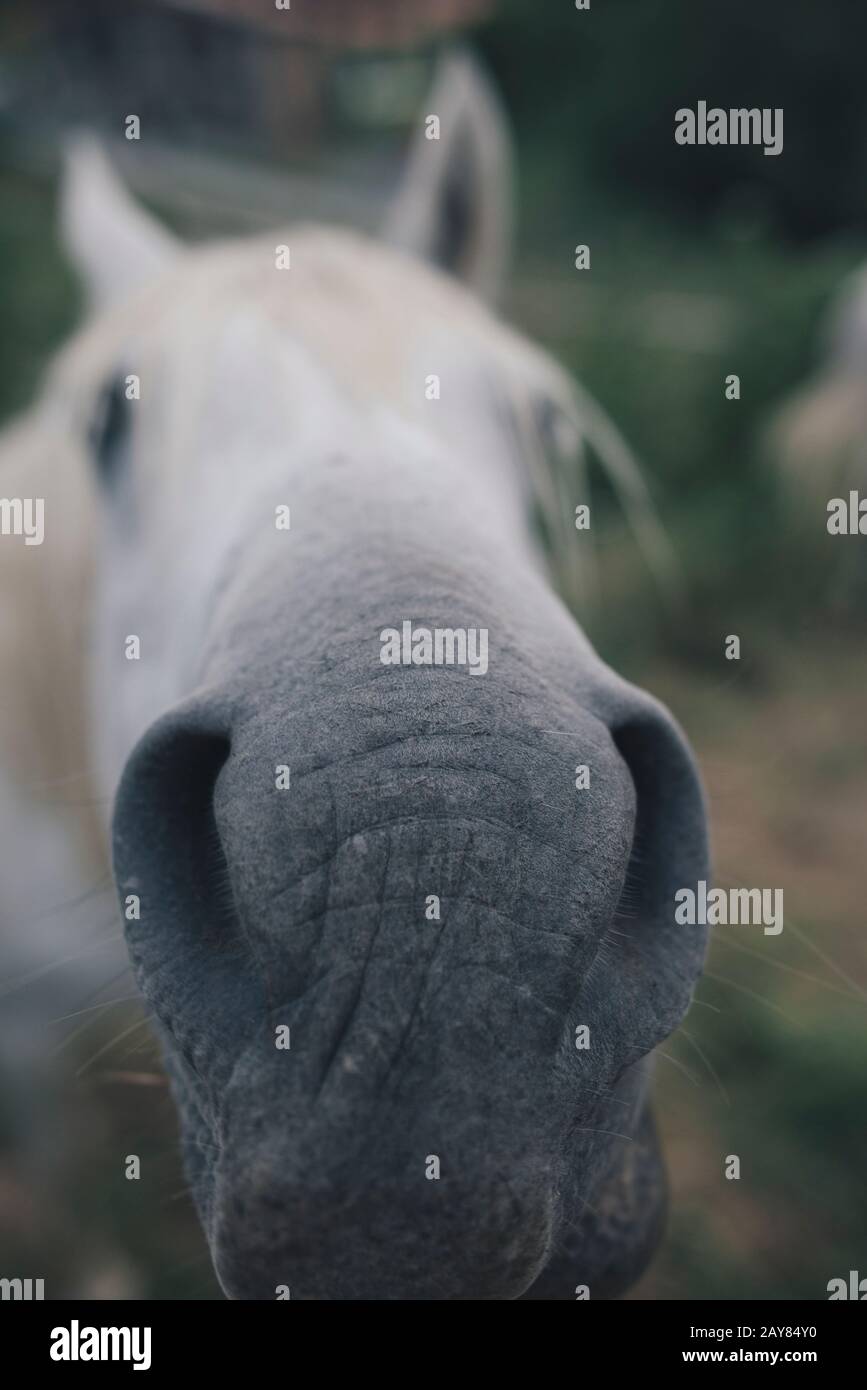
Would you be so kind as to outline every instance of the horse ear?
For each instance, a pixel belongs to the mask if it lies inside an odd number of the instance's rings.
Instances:
[[[60,201],[61,237],[69,258],[82,277],[92,308],[101,309],[123,298],[160,273],[178,252],[179,242],[135,202],[113,170],[101,146],[94,138],[78,135],[70,140],[65,149]]]
[[[504,278],[511,248],[512,152],[506,118],[493,89],[475,61],[466,53],[448,55],[440,64],[421,127],[416,134],[403,184],[389,211],[384,230],[385,240],[436,263],[465,281],[485,299],[496,299]]]

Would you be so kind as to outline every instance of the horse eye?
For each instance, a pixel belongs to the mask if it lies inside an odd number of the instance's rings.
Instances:
[[[546,397],[541,397],[536,404],[536,413],[537,427],[544,446],[557,456],[570,457],[576,452],[580,439],[575,423],[558,403]]]
[[[128,444],[131,427],[131,403],[126,396],[126,381],[121,374],[105,386],[98,399],[89,433],[89,445],[100,482],[107,490],[112,487],[121,471]]]

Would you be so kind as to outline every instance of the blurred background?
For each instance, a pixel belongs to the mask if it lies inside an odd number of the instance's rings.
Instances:
[[[682,567],[680,598],[663,602],[600,488],[597,594],[575,610],[606,660],[668,703],[696,746],[708,789],[718,883],[784,887],[788,921],[780,938],[720,927],[687,1023],[660,1051],[657,1112],[670,1169],[672,1208],[667,1240],[632,1299],[824,1299],[828,1279],[866,1268],[867,1254],[867,948],[863,931],[867,837],[867,569],[864,539],[827,536],[826,501],[867,481],[867,330],[851,275],[867,260],[867,10],[855,0],[733,0],[713,10],[689,0],[607,0],[582,13],[568,0],[293,0],[289,12],[261,0],[85,0],[27,5],[8,0],[0,25],[0,417],[4,422],[30,400],[50,355],[78,321],[79,293],[55,237],[55,196],[60,141],[76,125],[97,129],[133,189],[174,227],[195,239],[319,218],[375,230],[402,169],[441,52],[462,44],[485,64],[500,94],[514,145],[516,242],[502,312],[555,354],[602,402],[638,453]],[[51,1022],[45,1045],[56,1059],[56,1097],[27,1101],[43,1134],[36,1163],[23,1164],[15,1141],[22,1098],[0,1089],[0,1247],[4,1271],[43,1275],[58,1296],[220,1297],[181,1173],[172,1103],[137,1003]],[[703,99],[710,105],[784,108],[784,154],[774,158],[753,147],[682,148],[673,141],[674,111]],[[143,1180],[126,1182],[118,1155],[141,1154]],[[741,1181],[724,1180],[726,1154],[741,1155]],[[142,141],[123,139],[124,118],[141,117]],[[741,661],[723,659],[727,634],[741,636]],[[591,269],[575,271],[576,244],[591,246]],[[741,400],[726,400],[725,377],[740,376]],[[844,420],[835,407],[843,381],[852,407]]]

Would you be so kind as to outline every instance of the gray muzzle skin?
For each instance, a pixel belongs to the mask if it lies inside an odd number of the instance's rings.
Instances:
[[[666,710],[606,668],[526,556],[508,556],[435,496],[413,511],[396,466],[381,506],[359,480],[342,490],[343,459],[322,467],[330,489],[327,511],[309,506],[303,527],[267,536],[236,555],[210,616],[198,689],[148,730],[131,755],[120,783],[113,822],[118,891],[140,895],[141,919],[124,924],[138,982],[158,1021],[182,1122],[188,1173],[223,1290],[232,1298],[385,1299],[575,1298],[576,1285],[612,1297],[636,1277],[660,1235],[664,1184],[646,1097],[649,1052],[682,1021],[704,956],[704,929],[674,924],[674,891],[708,875],[705,808],[691,753]],[[460,665],[383,665],[380,632],[408,620],[416,627],[488,630],[488,670],[481,676]],[[576,788],[577,767],[589,767],[589,786]]]

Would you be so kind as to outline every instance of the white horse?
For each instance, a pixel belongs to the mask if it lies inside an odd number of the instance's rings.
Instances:
[[[347,232],[295,225],[274,238],[185,248],[130,200],[95,147],[78,144],[69,161],[63,199],[64,238],[96,312],[52,366],[37,404],[2,440],[0,488],[7,498],[44,500],[44,544],[0,537],[0,808],[2,964],[20,999],[55,981],[52,999],[69,998],[123,968],[117,928],[93,906],[107,885],[112,804],[116,873],[136,975],[158,1018],[184,1123],[191,1179],[223,1286],[236,1296],[269,1297],[285,1281],[309,1297],[571,1295],[578,1275],[615,1289],[633,1277],[657,1237],[660,1185],[641,1060],[682,1017],[703,952],[700,932],[687,941],[668,911],[674,888],[706,873],[703,804],[688,752],[665,711],[603,667],[551,590],[528,518],[535,500],[558,548],[580,546],[572,511],[589,500],[579,450],[592,442],[650,552],[663,550],[639,473],[608,419],[548,356],[502,325],[469,289],[412,256],[413,246],[489,286],[494,248],[465,144],[473,131],[467,93],[442,147],[418,144],[405,198],[390,220],[403,252]],[[423,622],[451,634],[452,664],[427,668],[424,650],[391,669],[381,661],[384,632]],[[461,681],[458,632],[490,632],[491,667],[482,680]],[[439,1145],[451,1154],[452,1204],[444,1216],[432,1182],[406,1178]],[[298,1146],[279,1158],[272,1117],[292,1113]],[[350,1172],[373,1163],[375,1201],[361,1210]],[[504,1068],[504,1027],[523,1039],[525,1067]],[[275,1029],[291,1035],[291,1074],[274,1045]],[[597,1050],[576,1054],[573,1034],[588,1024]],[[603,1134],[635,1138],[629,1164]],[[296,1244],[273,1237],[275,1201]],[[327,1257],[337,1220],[347,1246]],[[452,1024],[435,1021],[447,993]]]
[[[821,335],[822,358],[811,379],[793,394],[775,416],[767,439],[793,510],[823,522],[826,504],[832,496],[847,495],[849,489],[867,490],[867,270],[863,267],[845,277],[826,313]]]

